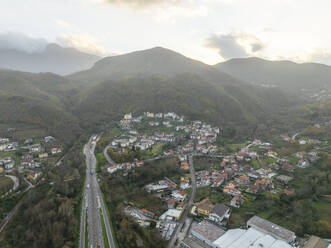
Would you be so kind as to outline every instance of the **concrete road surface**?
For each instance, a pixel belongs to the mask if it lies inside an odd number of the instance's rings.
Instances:
[[[94,152],[96,144],[98,137],[92,136],[88,143],[84,146],[84,153],[86,157],[86,180],[84,196],[85,202],[82,207],[82,211],[80,233],[80,247],[83,248],[85,247],[85,220],[84,213],[87,213],[88,227],[88,248],[95,248],[104,247],[104,243],[102,225],[100,210],[102,211],[104,221],[106,229],[107,240],[111,248],[115,248],[115,244],[111,229],[110,224],[106,210],[105,204],[103,198],[96,176],[95,172],[96,168],[96,158]]]

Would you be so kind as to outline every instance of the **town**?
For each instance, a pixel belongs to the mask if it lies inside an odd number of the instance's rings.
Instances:
[[[161,200],[168,209],[159,216],[146,207],[141,209],[135,205],[134,201],[127,203],[123,212],[144,228],[150,227],[153,222],[163,239],[169,241],[169,245],[185,248],[213,247],[218,248],[253,247],[287,248],[294,247],[316,247],[311,244],[319,242],[327,247],[327,242],[315,236],[307,237],[297,237],[294,232],[255,215],[245,219],[247,207],[253,203],[259,195],[267,194],[279,197],[283,195],[290,196],[296,193],[291,183],[295,179],[294,171],[314,166],[319,157],[319,151],[327,146],[327,142],[305,136],[298,133],[290,137],[287,133],[277,137],[277,141],[285,143],[295,148],[292,153],[285,156],[278,154],[279,146],[267,141],[255,140],[241,144],[229,151],[225,151],[218,141],[222,136],[222,130],[200,120],[190,120],[175,113],[153,113],[147,112],[137,117],[130,113],[126,114],[119,124],[120,132],[108,148],[109,155],[117,164],[111,164],[107,166],[107,172],[113,176],[127,176],[129,171],[137,167],[142,167],[146,162],[174,158],[178,161],[178,176],[151,182],[143,187],[146,193]]]

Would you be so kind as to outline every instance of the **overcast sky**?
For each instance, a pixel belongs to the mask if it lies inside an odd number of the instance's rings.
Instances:
[[[0,27],[0,48],[14,48],[31,52],[42,49],[49,42],[55,42],[63,46],[72,46],[84,51],[105,55],[110,54],[118,54],[160,46],[174,50],[192,58],[211,64],[235,57],[243,57],[256,56],[273,60],[280,59],[288,59],[299,62],[308,62],[312,61],[331,64],[331,34],[330,29],[331,17],[330,13],[331,5],[331,0],[11,0],[1,2]]]

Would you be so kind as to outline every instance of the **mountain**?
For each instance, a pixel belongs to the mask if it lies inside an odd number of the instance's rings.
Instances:
[[[245,81],[260,85],[276,86],[284,90],[294,92],[304,91],[303,89],[316,92],[323,90],[331,91],[331,67],[326,65],[314,63],[307,63],[299,64],[288,61],[270,61],[252,57],[254,58],[246,58],[232,59],[215,65],[216,68],[237,78]]]
[[[50,72],[55,73],[61,75],[67,75],[78,71],[85,70],[93,66],[94,63],[101,58],[98,56],[89,54],[81,52],[73,48],[65,48],[60,46],[56,44],[49,44],[44,51],[39,52],[31,53],[10,49],[0,49],[0,68],[16,70],[36,73],[41,72]]]
[[[152,49],[106,58],[99,61],[90,69],[70,75],[69,79],[88,85],[75,99],[76,104],[74,113],[81,118],[83,125],[90,128],[101,124],[106,125],[120,118],[123,113],[131,111],[135,113],[145,111],[174,111],[192,118],[205,119],[221,125],[226,125],[238,128],[245,132],[265,120],[271,115],[298,103],[298,99],[277,89],[268,89],[254,86],[239,80],[210,66],[188,58],[182,55],[167,49],[158,47]]]
[[[106,58],[99,61],[90,69],[64,77],[51,73],[33,73],[5,70],[0,70],[0,123],[15,126],[16,123],[32,125],[44,130],[50,134],[65,139],[71,139],[84,128],[93,131],[102,130],[121,118],[124,113],[129,112],[137,113],[145,111],[162,112],[173,111],[194,119],[203,119],[223,127],[228,127],[236,130],[238,134],[251,135],[264,123],[272,123],[278,113],[302,103],[299,99],[277,88],[268,88],[258,87],[235,78],[213,67],[191,59],[170,50],[158,47],[152,49]]]
[[[192,73],[200,75],[212,80],[222,78],[223,81],[231,84],[236,83],[234,79],[228,75],[215,69],[213,67],[196,60],[190,59],[178,53],[168,49],[160,47],[156,47],[151,49],[134,52],[122,55],[108,57],[100,60],[90,69],[73,74],[68,77],[71,79],[90,83],[91,84],[112,79],[113,80],[121,79],[126,77],[139,76],[149,76],[154,75],[173,76],[184,73]]]
[[[102,82],[91,88],[82,92],[79,98],[75,113],[79,116],[86,127],[90,128],[102,125],[106,126],[114,120],[119,120],[125,112],[140,113],[144,111],[161,112],[174,111],[180,114],[196,119],[202,119],[207,120],[222,126],[231,126],[238,129],[242,133],[250,133],[256,124],[265,121],[272,113],[277,111],[283,107],[281,105],[288,107],[295,102],[285,94],[281,94],[273,89],[259,89],[255,94],[250,85],[246,88],[240,88],[233,86],[224,86],[212,83],[206,80],[199,75],[186,73],[177,75],[172,77],[165,77],[160,75],[140,77],[130,77],[119,80],[113,80]],[[270,97],[272,94],[274,98]]]
[[[43,73],[37,74],[6,70],[0,70],[0,124],[6,126],[16,127],[17,125],[21,126],[32,127],[42,130],[50,135],[56,136],[66,142],[70,142],[81,130],[79,123],[78,118],[71,114],[69,106],[71,106],[70,95],[75,92],[74,87],[67,79],[57,75],[49,73]]]

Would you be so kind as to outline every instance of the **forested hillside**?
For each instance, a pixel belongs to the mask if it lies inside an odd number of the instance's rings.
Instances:
[[[25,125],[29,126],[33,125],[37,128],[45,130],[45,132],[57,137],[67,142],[71,142],[81,131],[79,124],[78,118],[72,115],[69,111],[71,104],[70,92],[73,87],[66,79],[54,74],[35,74],[12,71],[0,70],[0,123],[12,127]]]
[[[164,48],[154,48],[124,55],[109,57],[101,60],[91,69],[74,74],[68,77],[63,77],[49,73],[35,74],[4,70],[0,70],[0,101],[3,103],[0,110],[2,114],[0,121],[13,125],[18,122],[36,125],[56,136],[71,140],[82,128],[92,131],[101,130],[126,112],[159,111],[174,111],[192,118],[208,120],[222,127],[231,127],[237,134],[249,136],[253,134],[262,123],[273,123],[271,120],[281,112],[304,102],[300,99],[279,89],[257,87],[236,79],[210,66],[188,58]]]
[[[290,61],[270,61],[257,58],[241,58],[239,59],[232,59],[218,64],[214,67],[221,71],[229,74],[241,80],[261,85],[272,85],[277,86],[284,90],[289,90],[293,92],[299,93],[301,89],[312,90],[316,90],[331,89],[331,67],[323,64],[311,63],[298,64]]]

